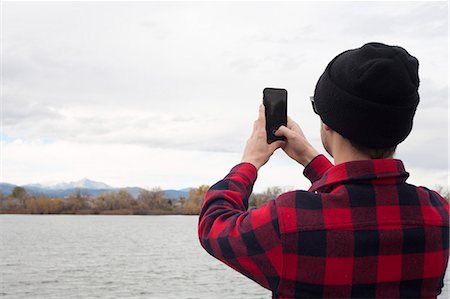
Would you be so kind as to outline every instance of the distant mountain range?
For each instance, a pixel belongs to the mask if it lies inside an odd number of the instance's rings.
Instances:
[[[113,187],[101,182],[98,182],[85,178],[82,179],[77,181],[73,181],[68,183],[64,182],[51,185],[35,184],[30,184],[23,186],[26,187],[32,187],[53,190],[64,190],[76,188],[91,189],[97,190],[102,189],[114,189],[114,187]]]
[[[56,197],[63,198],[75,193],[79,192],[84,195],[93,196],[97,196],[106,192],[116,192],[120,190],[124,190],[131,194],[135,199],[145,189],[140,187],[131,187],[119,188],[113,187],[101,182],[97,182],[86,178],[80,180],[67,183],[65,182],[51,185],[35,184],[29,184],[21,186],[25,188],[28,194],[33,195],[45,195],[51,197]],[[171,199],[178,199],[182,197],[187,197],[192,188],[184,188],[186,189],[176,190],[171,189],[167,190],[162,190],[166,198]],[[17,185],[6,183],[0,183],[0,190],[3,195],[8,196]]]

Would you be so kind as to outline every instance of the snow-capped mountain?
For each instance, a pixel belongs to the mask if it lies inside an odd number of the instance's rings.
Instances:
[[[51,197],[56,197],[63,198],[75,193],[80,192],[84,195],[93,196],[97,196],[106,192],[117,192],[120,190],[125,190],[135,198],[145,189],[138,187],[129,187],[121,188],[113,187],[104,183],[95,181],[85,178],[77,181],[52,184],[46,184],[40,183],[23,185],[29,195],[45,195]],[[166,198],[176,200],[183,197],[187,198],[192,188],[185,188],[180,190],[169,189],[167,190],[162,190]],[[5,196],[9,196],[16,185],[7,183],[0,182],[0,192]]]
[[[106,189],[112,189],[114,188],[102,182],[98,182],[88,179],[89,178],[84,178],[82,179],[77,181],[67,182],[63,182],[51,185],[35,184],[26,185],[26,186],[33,187],[43,188],[53,190],[65,190],[77,188],[84,189],[91,189],[95,190]]]

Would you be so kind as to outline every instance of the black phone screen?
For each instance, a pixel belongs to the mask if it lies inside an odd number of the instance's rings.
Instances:
[[[286,140],[286,137],[279,137],[274,135],[274,132],[282,125],[287,126],[287,89],[269,88],[265,88],[263,91],[263,103],[265,107],[267,141],[269,144],[277,140]]]

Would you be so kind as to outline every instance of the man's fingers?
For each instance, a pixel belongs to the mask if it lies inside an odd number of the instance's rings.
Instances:
[[[257,133],[255,132],[260,132],[265,131],[265,108],[263,104],[262,103],[259,107],[258,113],[258,117],[256,121],[254,122],[253,127],[253,134]]]
[[[258,122],[261,127],[265,129],[266,122],[265,115],[265,107],[262,103],[259,107],[259,111]]]
[[[294,137],[295,133],[290,129],[285,126],[280,126],[278,130],[275,133],[276,136],[283,136],[289,139],[293,137]]]
[[[257,131],[255,130],[257,129],[259,125],[258,120],[257,119],[256,121],[254,121],[253,127],[253,131]]]
[[[278,140],[280,141],[276,141],[270,144],[270,150],[274,152],[275,150],[284,146],[285,142],[286,141],[284,141]]]
[[[287,126],[289,129],[294,130],[298,127],[299,127],[298,125],[292,118],[288,117]]]

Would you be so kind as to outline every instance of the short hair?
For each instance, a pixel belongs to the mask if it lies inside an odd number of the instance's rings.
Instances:
[[[351,140],[349,140],[351,145],[357,150],[362,153],[367,155],[372,159],[384,159],[389,158],[393,156],[396,150],[397,145],[391,147],[383,148],[371,148],[358,144]]]

